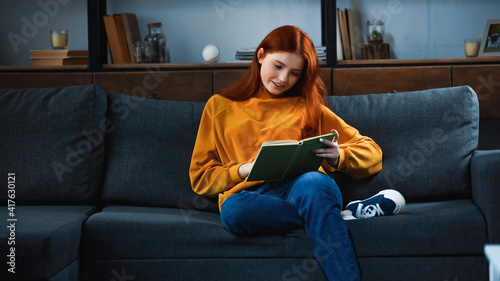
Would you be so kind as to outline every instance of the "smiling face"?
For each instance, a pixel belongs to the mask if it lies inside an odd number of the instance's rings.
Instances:
[[[278,97],[294,86],[299,79],[304,67],[304,59],[296,53],[280,52],[265,54],[263,49],[261,47],[258,52],[259,63],[261,64],[260,74],[262,83],[265,89],[271,96]]]

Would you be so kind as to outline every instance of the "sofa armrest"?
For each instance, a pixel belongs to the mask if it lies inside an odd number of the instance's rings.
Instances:
[[[499,202],[500,198],[500,150],[476,150],[471,161],[471,177],[472,195],[474,203],[478,205],[485,217],[487,222],[489,241],[489,243],[500,243],[500,206]]]

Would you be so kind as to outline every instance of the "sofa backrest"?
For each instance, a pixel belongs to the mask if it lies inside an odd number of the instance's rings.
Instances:
[[[9,178],[14,183],[7,189],[7,178],[0,194],[0,204],[7,204],[7,198],[14,199],[15,204],[84,204],[96,202],[99,194],[104,152],[102,122],[105,118],[106,106],[105,92],[93,85],[60,88],[0,90],[0,121],[1,125],[0,138],[0,172],[4,178],[9,174],[14,174],[16,178]]]
[[[444,197],[448,198],[468,196],[470,191],[470,175],[469,164],[473,151],[477,148],[478,138],[479,110],[477,96],[470,87],[465,86],[413,92],[351,96],[328,96],[329,107],[340,117],[349,124],[359,130],[361,134],[371,137],[379,144],[383,152],[383,168],[379,174],[363,180],[355,180],[337,172],[333,176],[342,191],[345,202],[370,196],[384,188],[398,189],[408,201],[435,200]]]
[[[188,102],[148,99],[126,95],[116,92],[109,92],[108,97],[108,111],[107,116],[110,123],[106,137],[106,151],[105,176],[103,186],[103,198],[105,204],[119,204],[153,206],[203,210],[217,212],[218,208],[216,197],[211,199],[198,195],[192,190],[189,178],[189,167],[200,120],[205,104],[201,102]]]
[[[191,154],[205,103],[152,100],[111,92],[107,97],[101,89],[93,85],[61,88],[0,90],[0,121],[2,125],[0,136],[0,167],[2,175],[15,174],[16,204],[84,204],[96,202],[100,194],[99,188],[102,182],[102,196],[106,204],[128,204],[217,211],[217,199],[200,196],[192,192],[188,174]],[[456,87],[414,92],[352,96],[329,96],[327,102],[334,112],[365,135],[372,137],[382,148],[384,155],[383,170],[375,176],[359,181],[339,173],[332,174],[341,188],[345,202],[366,197],[386,188],[396,188],[410,201],[469,196],[470,189],[469,163],[473,152],[477,147],[479,118],[477,97],[470,87]],[[7,204],[8,189],[3,188],[0,194],[1,205]]]

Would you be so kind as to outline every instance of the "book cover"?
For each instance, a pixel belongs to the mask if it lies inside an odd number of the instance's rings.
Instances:
[[[344,59],[344,55],[342,43],[340,28],[339,10],[337,7],[336,20],[336,43],[337,57],[337,61],[343,60]]]
[[[318,140],[321,138],[333,140],[335,134],[332,133],[305,139],[300,141],[289,140],[267,141],[263,142],[260,149],[254,164],[246,181],[258,181],[263,180],[268,181],[277,180],[281,180],[285,178],[295,176],[310,171],[314,171],[318,170],[323,160],[324,159],[315,155],[312,150],[325,147],[327,146]]]
[[[341,39],[343,48],[343,52],[346,60],[352,60],[351,55],[350,44],[348,26],[346,11],[344,10],[339,10],[339,18],[341,35]]]
[[[118,33],[116,26],[115,21],[113,16],[103,16],[108,42],[113,63],[117,64],[126,63],[123,59],[124,55],[120,46],[119,38]],[[128,58],[128,54],[129,53],[125,54]]]
[[[348,26],[349,32],[349,37],[351,56],[352,60],[356,60],[358,56],[361,57],[361,50],[363,43],[363,30],[362,32],[358,11],[351,9],[347,9],[346,14],[347,12]]]
[[[137,60],[134,53],[134,43],[137,41],[142,41],[142,40],[138,23],[137,17],[135,14],[129,13],[122,13],[121,16],[123,23],[129,54],[132,63],[136,63],[138,61]]]
[[[122,14],[113,15],[114,19],[117,33],[118,37],[118,41],[120,49],[121,49],[122,59],[124,63],[131,63],[131,60],[128,46],[127,41],[124,23]]]

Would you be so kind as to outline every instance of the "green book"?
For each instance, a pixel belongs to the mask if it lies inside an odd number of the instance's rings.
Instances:
[[[300,141],[290,140],[264,141],[262,144],[253,166],[246,181],[258,181],[262,180],[267,181],[282,180],[288,177],[296,176],[306,172],[318,170],[323,160],[324,159],[315,155],[312,150],[326,147],[326,145],[319,141],[320,138],[333,140],[335,134],[332,133],[305,139]]]

